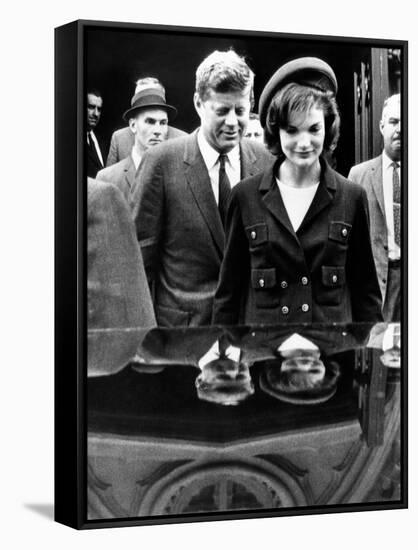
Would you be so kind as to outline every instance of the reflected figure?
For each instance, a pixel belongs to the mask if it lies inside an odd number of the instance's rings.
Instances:
[[[222,343],[226,340],[222,338],[216,342],[199,362],[199,366],[201,373],[197,378],[195,383],[198,397],[202,400],[224,405],[237,405],[254,393],[254,387],[251,378],[248,364],[240,361],[241,355],[240,349],[228,344],[228,342]]]
[[[374,326],[369,338],[368,347],[380,349],[384,352],[380,357],[382,364],[387,367],[399,369],[401,366],[401,327],[400,323],[381,323]]]
[[[296,349],[291,352],[287,351],[286,356],[281,363],[273,362],[266,366],[260,377],[260,387],[268,394],[282,401],[294,404],[307,405],[319,404],[329,400],[336,392],[338,379],[340,375],[340,367],[335,361],[329,362],[326,367],[320,356],[319,350],[309,349]]]

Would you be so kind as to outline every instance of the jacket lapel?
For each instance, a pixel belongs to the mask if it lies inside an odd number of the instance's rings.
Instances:
[[[325,161],[321,162],[321,175],[320,182],[312,202],[298,230],[298,233],[302,231],[317,217],[319,213],[327,207],[333,200],[336,187],[336,182],[334,174]]]
[[[255,155],[248,142],[243,139],[240,144],[240,153],[241,175],[241,179],[246,179],[244,178],[250,177],[256,174],[260,170],[257,170],[257,158]]]
[[[369,177],[370,177],[371,186],[374,192],[380,209],[383,216],[385,217],[384,199],[383,190],[383,185],[382,162],[382,155],[376,158],[376,162],[370,167]]]
[[[185,175],[190,188],[200,211],[206,223],[221,256],[223,255],[225,237],[224,232],[215,198],[213,193],[209,176],[207,169],[197,143],[197,130],[189,138],[187,142],[184,155],[185,171]]]
[[[132,189],[135,179],[136,172],[135,167],[135,165],[131,156],[132,155],[129,155],[126,160],[124,168],[125,180],[130,189]]]
[[[284,227],[296,240],[297,238],[283,202],[281,194],[274,175],[275,171],[274,169],[277,165],[275,164],[274,168],[263,173],[263,176],[259,188],[260,193],[263,195],[262,199],[267,208],[280,225]]]

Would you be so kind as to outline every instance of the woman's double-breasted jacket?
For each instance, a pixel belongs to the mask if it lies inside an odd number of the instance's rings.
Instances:
[[[369,235],[369,220],[366,194],[361,187],[350,182],[332,169],[321,158],[321,179],[314,198],[298,230],[294,231],[282,199],[275,177],[280,160],[269,170],[242,181],[233,189],[227,218],[226,247],[214,304],[213,319],[214,324],[231,324],[240,323],[253,324],[299,322],[372,322],[381,320],[381,299]]]

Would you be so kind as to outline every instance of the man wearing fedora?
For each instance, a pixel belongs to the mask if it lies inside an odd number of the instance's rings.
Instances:
[[[168,129],[168,116],[174,117],[177,111],[174,107],[166,103],[165,95],[159,87],[152,88],[148,87],[138,92],[133,96],[130,108],[124,113],[123,118],[129,125],[129,130],[134,137],[134,143],[131,149],[131,153],[124,159],[115,164],[101,170],[97,175],[97,179],[113,183],[121,190],[128,202],[139,165],[144,154],[149,148],[159,144],[166,140]]]
[[[149,149],[144,156],[135,184],[132,196],[132,205],[138,239],[141,247],[148,279],[154,286],[154,304],[159,326],[197,326],[210,324],[213,300],[224,250],[224,221],[231,188],[243,178],[258,173],[274,161],[264,146],[243,137],[248,123],[252,99],[254,74],[243,59],[231,50],[225,52],[215,51],[206,58],[197,69],[194,105],[201,122],[200,127],[190,135],[174,140],[170,140],[158,147]]]
[[[130,155],[134,142],[134,135],[128,125],[127,127],[117,130],[112,134],[108,156],[106,162],[106,166],[110,166],[124,159]],[[134,95],[147,88],[156,88],[160,90],[165,97],[165,89],[161,82],[157,78],[148,76],[137,80]],[[168,124],[166,139],[170,139],[184,135],[187,133]]]

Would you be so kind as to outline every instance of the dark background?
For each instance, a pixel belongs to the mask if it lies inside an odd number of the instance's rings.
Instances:
[[[166,89],[167,102],[179,110],[173,125],[190,133],[199,125],[199,119],[194,109],[193,98],[196,68],[206,56],[216,49],[225,50],[232,47],[237,53],[246,57],[248,63],[255,73],[255,111],[258,111],[258,99],[265,84],[278,67],[290,59],[303,56],[320,57],[331,65],[336,74],[339,88],[337,97],[342,119],[341,136],[336,152],[337,169],[346,176],[354,161],[354,110],[353,73],[361,60],[367,58],[371,47],[369,42],[339,39],[290,37],[278,34],[274,36],[237,32],[220,31],[215,34],[208,31],[190,31],[120,28],[87,27],[85,36],[86,52],[86,81],[88,86],[95,87],[102,92],[104,104],[102,116],[97,131],[108,143],[113,131],[126,125],[122,118],[123,112],[129,107],[137,79],[144,76],[154,76],[160,79]]]

